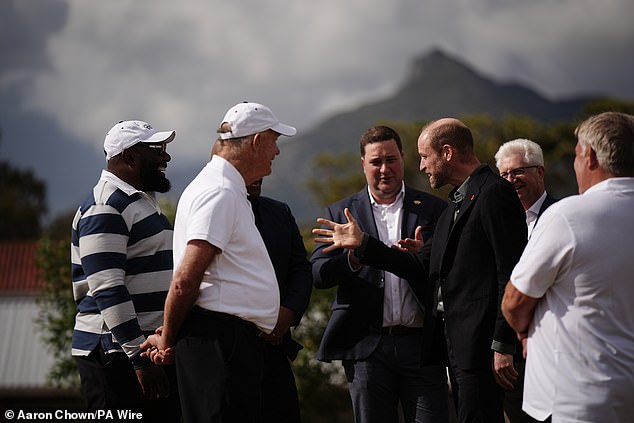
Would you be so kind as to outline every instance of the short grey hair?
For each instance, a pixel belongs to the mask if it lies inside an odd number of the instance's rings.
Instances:
[[[614,176],[634,176],[634,116],[618,112],[605,112],[590,117],[581,123],[574,131],[583,153],[589,146],[595,152],[600,167],[605,171]]]
[[[501,161],[505,158],[517,154],[522,156],[524,162],[528,165],[538,165],[543,167],[544,165],[543,151],[539,144],[529,139],[514,139],[501,145],[495,155],[496,165],[499,171]]]

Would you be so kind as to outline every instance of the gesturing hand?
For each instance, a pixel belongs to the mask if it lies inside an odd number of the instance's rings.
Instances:
[[[392,248],[407,252],[417,253],[423,248],[424,242],[422,235],[423,229],[421,226],[417,226],[415,232],[414,239],[410,238],[403,239],[399,240],[397,245],[393,245]]]
[[[341,248],[355,249],[359,247],[363,240],[363,233],[360,229],[355,218],[353,217],[348,208],[344,208],[344,213],[348,222],[344,224],[340,224],[323,218],[318,218],[316,222],[330,229],[320,228],[316,228],[312,230],[313,235],[319,235],[314,238],[314,242],[327,243],[333,244],[323,249],[325,253]]]

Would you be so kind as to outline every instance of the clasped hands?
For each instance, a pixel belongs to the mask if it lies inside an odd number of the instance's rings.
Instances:
[[[315,236],[314,241],[320,243],[331,244],[323,249],[323,253],[327,253],[342,248],[353,250],[360,247],[363,241],[364,234],[361,230],[357,221],[351,213],[348,208],[344,208],[344,214],[348,223],[339,223],[323,218],[318,218],[317,223],[323,227],[311,229]],[[424,244],[422,237],[422,227],[418,226],[415,231],[415,239],[410,238],[400,239],[397,244],[390,246],[393,248],[404,251],[413,252],[418,252]]]
[[[167,346],[162,333],[163,325],[155,329],[155,334],[149,336],[140,346],[143,351],[141,354],[142,357],[149,358],[153,363],[158,365],[169,364],[173,364],[175,360],[175,352],[172,346]],[[279,310],[277,323],[272,332],[267,334],[263,332],[261,334],[262,338],[271,345],[280,345],[285,334],[289,331],[291,326],[296,318],[295,312],[289,308],[281,306]]]
[[[140,346],[143,351],[141,354],[142,357],[149,358],[153,363],[158,365],[173,364],[175,359],[173,348],[166,345],[162,332],[163,326],[159,326],[155,331],[155,334],[149,336]]]

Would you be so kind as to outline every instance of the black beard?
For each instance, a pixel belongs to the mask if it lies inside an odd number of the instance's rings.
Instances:
[[[144,163],[140,170],[140,180],[143,187],[143,191],[156,192],[163,193],[168,192],[171,188],[171,183],[166,177],[163,172],[158,171],[155,165],[156,164]]]

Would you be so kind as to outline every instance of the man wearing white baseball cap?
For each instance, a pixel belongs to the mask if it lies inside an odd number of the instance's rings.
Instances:
[[[293,127],[280,122],[270,109],[263,105],[255,103],[243,102],[236,105],[227,111],[223,120],[223,125],[227,124],[224,131],[219,131],[221,139],[239,138],[267,130],[271,130],[281,135],[292,136],[296,134],[296,129]]]
[[[221,122],[211,160],[184,191],[178,203],[174,234],[174,257],[175,271],[166,302],[162,333],[150,337],[141,348],[152,348],[147,354],[158,363],[170,362],[175,356],[184,422],[226,421],[231,422],[261,422],[261,391],[264,339],[259,333],[271,334],[277,323],[280,304],[280,297],[274,269],[261,236],[256,226],[245,186],[271,173],[271,163],[279,152],[276,141],[280,135],[292,136],[297,132],[294,127],[281,123],[269,108],[260,104],[244,102],[231,107]]]
[[[104,150],[106,154],[106,159],[109,160],[113,157],[121,153],[126,149],[131,147],[138,143],[156,144],[169,143],[175,139],[175,131],[166,131],[158,132],[149,124],[145,122],[137,120],[131,120],[129,121],[120,121],[111,128],[107,134],[104,141]]]
[[[165,148],[175,137],[175,131],[158,132],[148,123],[136,120],[118,122],[107,133],[103,146],[108,164],[91,193],[77,211],[72,224],[71,255],[73,291],[78,310],[72,340],[72,352],[78,367],[89,411],[127,409],[142,412],[145,421],[180,421],[180,410],[174,366],[159,367],[141,355],[140,344],[162,324],[164,303],[172,276],[172,241],[173,229],[154,197],[154,192],[167,192],[171,185],[164,173],[171,158]]]

